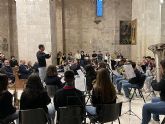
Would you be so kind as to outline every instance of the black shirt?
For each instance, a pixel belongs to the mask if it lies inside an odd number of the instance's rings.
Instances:
[[[82,92],[78,90],[75,88],[66,88],[66,85],[65,87],[57,91],[54,98],[54,105],[56,110],[58,110],[59,107],[61,107],[69,105],[82,105],[83,103],[83,106],[85,102],[84,101]],[[75,98],[75,99],[73,98],[74,96]]]
[[[57,76],[46,76],[45,81],[46,85],[53,85],[59,87],[57,88],[62,88],[62,85],[61,78],[60,78]]]
[[[0,93],[0,119],[3,119],[12,114],[15,113],[16,109],[17,108],[13,107],[12,102],[13,97],[11,93],[9,91],[5,91],[5,92]]]
[[[162,79],[161,78],[160,82],[158,82],[155,80],[151,83],[152,87],[155,91],[160,91],[160,99],[163,101],[165,101],[165,74]]]
[[[46,59],[50,58],[50,54],[45,54],[44,52],[38,51],[36,57],[37,55],[38,65],[40,67],[46,67]]]

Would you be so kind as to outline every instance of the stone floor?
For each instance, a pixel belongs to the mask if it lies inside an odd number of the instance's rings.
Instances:
[[[130,113],[125,114],[123,114],[129,110],[129,102],[123,102],[122,111],[122,116],[120,117],[121,123],[122,124],[139,124],[141,123],[142,109],[144,102],[142,98],[138,97],[134,97],[131,103],[131,106],[132,110],[138,117],[131,115],[128,114]],[[146,96],[148,96],[147,92],[146,95],[144,92],[144,96],[146,100],[148,103],[149,101],[150,103],[151,97],[148,97]],[[123,101],[124,97],[125,96],[118,95],[118,102]],[[18,97],[19,99],[22,91],[23,90],[19,90],[18,93]],[[154,122],[152,119],[151,122],[148,124],[158,124],[160,123]],[[114,124],[118,124],[118,121],[117,121],[115,122],[114,123]],[[159,117],[162,119],[160,120],[162,120],[164,116]],[[112,123],[108,123],[106,124],[110,124]],[[87,122],[89,122],[88,119]],[[11,92],[13,92],[12,90]],[[146,97],[148,98],[146,99]]]

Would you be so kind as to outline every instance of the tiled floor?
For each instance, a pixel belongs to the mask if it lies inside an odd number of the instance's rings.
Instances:
[[[141,120],[139,119],[143,118],[140,116],[142,116],[141,112],[142,114],[142,109],[144,102],[142,99],[143,98],[140,98],[134,97],[131,103],[131,106],[132,110],[138,117],[131,115],[127,114],[129,113],[125,114],[123,114],[129,110],[129,102],[124,102],[122,108],[122,116],[120,117],[121,123],[122,124],[141,124]],[[125,96],[119,96],[118,94],[118,102],[123,101],[124,97]],[[23,91],[19,90],[18,92],[18,96],[20,99],[21,92]],[[158,123],[153,121],[152,119],[151,122],[148,124],[158,124]],[[151,98],[152,97],[149,97],[145,100],[148,102],[150,102]],[[148,94],[146,94],[144,93],[145,98],[146,98]],[[114,124],[118,124],[118,121],[117,121],[115,122],[114,123]],[[161,116],[161,120],[162,120],[164,116]],[[106,124],[110,124],[112,123],[108,123]],[[13,92],[12,90],[11,92]],[[87,122],[89,122],[88,120]]]

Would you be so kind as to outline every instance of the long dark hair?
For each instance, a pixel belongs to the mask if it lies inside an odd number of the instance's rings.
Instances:
[[[7,90],[8,83],[8,79],[7,75],[3,74],[0,73],[0,93],[1,93],[6,90]]]
[[[113,101],[114,100],[116,99],[116,92],[115,88],[110,79],[110,75],[108,70],[104,68],[100,69],[99,69],[97,73],[96,82],[94,86],[94,90],[97,92],[99,92],[103,100],[103,102],[106,101],[110,100],[109,99]]]
[[[51,65],[49,66],[48,66],[46,74],[47,78],[49,76],[57,76],[58,75],[56,66],[52,65]]]
[[[42,91],[44,90],[41,80],[38,74],[36,73],[32,73],[29,77],[27,83],[25,91],[27,88],[29,90]]]

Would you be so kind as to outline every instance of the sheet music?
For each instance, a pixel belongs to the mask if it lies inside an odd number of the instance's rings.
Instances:
[[[81,91],[86,91],[86,79],[84,74],[81,70],[77,70],[77,73],[80,75],[76,76],[75,81],[75,88],[79,89]]]
[[[135,73],[134,72],[133,68],[131,64],[126,64],[128,65],[123,65],[125,72],[126,78],[129,79],[136,77]]]
[[[85,77],[84,73],[79,69],[80,70],[77,70],[78,75],[81,77]]]

